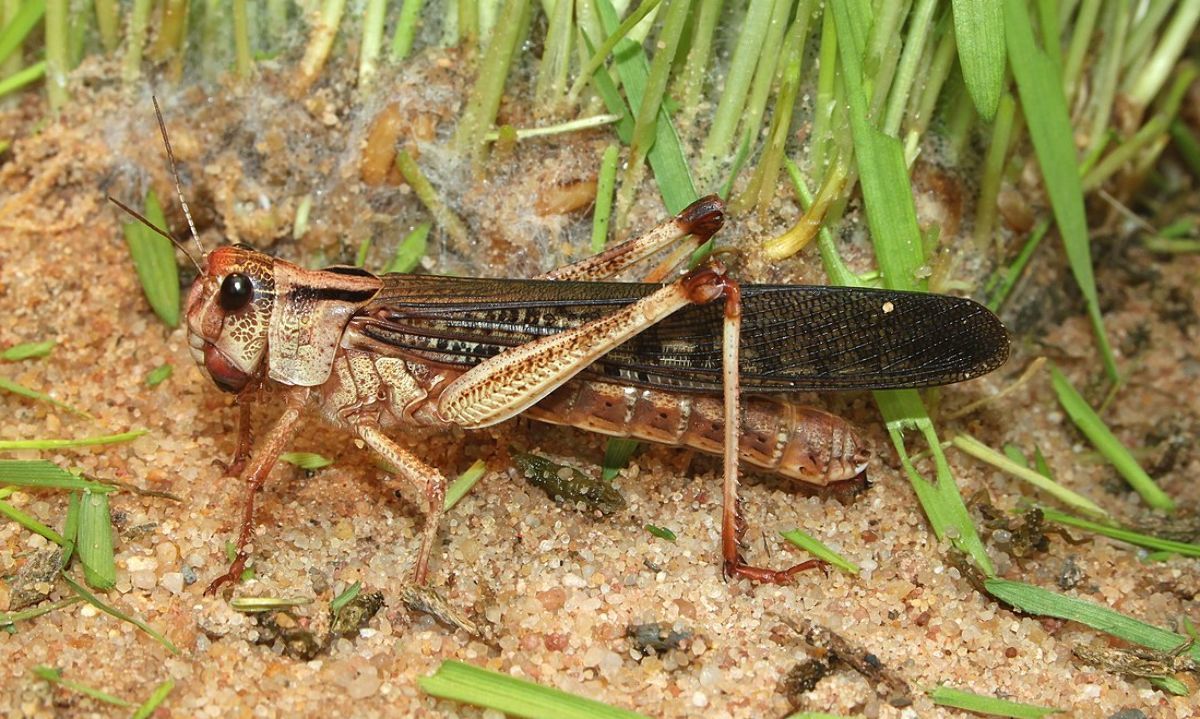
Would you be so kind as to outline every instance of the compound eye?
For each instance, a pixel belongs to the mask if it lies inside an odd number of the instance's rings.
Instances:
[[[242,309],[249,303],[253,296],[253,286],[251,280],[246,275],[239,273],[233,273],[226,276],[221,285],[219,296],[220,306],[227,312],[232,312]]]

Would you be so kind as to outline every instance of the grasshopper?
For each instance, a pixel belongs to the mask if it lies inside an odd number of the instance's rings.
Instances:
[[[714,258],[667,281],[627,283],[606,280],[673,245],[676,251],[706,242],[724,224],[724,204],[715,196],[704,197],[648,233],[534,279],[483,279],[401,274],[378,275],[346,265],[311,271],[239,244],[203,251],[191,219],[158,105],[154,103],[181,204],[201,257],[192,259],[200,272],[187,298],[186,321],[191,354],[222,391],[238,394],[239,428],[231,475],[242,471],[247,486],[235,561],[206,588],[209,595],[241,575],[255,523],[255,497],[310,407],[327,422],[353,434],[391,466],[426,518],[411,574],[416,585],[427,583],[430,555],[443,512],[446,479],[384,431],[396,426],[484,428],[520,415],[609,435],[679,445],[723,456],[722,560],[725,575],[778,584],[819,563],[815,559],[779,570],[754,566],[743,559],[741,541],[746,529],[738,501],[739,462],[819,487],[864,476],[872,453],[849,421],[788,399],[792,392],[924,387],[966,380],[992,371],[1008,358],[1008,334],[994,314],[971,300],[931,294],[821,286],[739,284]],[[251,405],[264,386],[277,390],[285,408],[251,453]],[[154,228],[185,250],[166,230]]]

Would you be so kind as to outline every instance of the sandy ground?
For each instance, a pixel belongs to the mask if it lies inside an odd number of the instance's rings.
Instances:
[[[867,395],[815,398],[858,422],[878,451],[869,471],[875,486],[851,504],[805,495],[777,479],[750,477],[745,485],[751,559],[775,567],[803,559],[777,532],[801,526],[863,567],[861,575],[810,572],[786,587],[725,582],[718,563],[719,464],[669,448],[648,447],[616,481],[629,506],[606,519],[556,504],[513,472],[508,446],[537,447],[587,469],[602,456],[602,438],[516,420],[489,432],[399,437],[448,474],[487,459],[488,475],[445,519],[431,580],[452,606],[477,615],[491,638],[485,641],[406,610],[400,600],[421,523],[415,508],[396,498],[369,455],[313,417],[293,446],[334,458],[335,464],[310,476],[287,465],[277,468],[263,495],[252,578],[233,595],[312,598],[297,616],[320,628],[328,601],[355,581],[383,594],[385,606],[359,634],[306,661],[289,657],[249,617],[200,592],[225,567],[224,544],[234,533],[242,486],[213,462],[230,458],[236,411],[189,358],[185,331],[166,329],[145,303],[106,193],[139,199],[148,178],[165,198],[170,190],[148,100],[100,86],[91,103],[16,144],[0,174],[0,346],[53,338],[59,343],[47,359],[0,365],[0,373],[96,415],[94,422],[10,394],[0,395],[0,438],[75,437],[146,427],[151,432],[133,443],[61,452],[20,452],[181,496],[181,503],[123,492],[113,497],[119,579],[105,600],[152,623],[182,650],[176,656],[132,626],[83,606],[57,611],[0,634],[0,715],[38,717],[120,716],[126,713],[34,678],[30,667],[51,664],[71,679],[138,701],[167,677],[178,684],[156,716],[482,716],[478,709],[430,698],[415,683],[447,659],[461,659],[657,717],[780,717],[790,712],[779,681],[807,653],[784,620],[804,616],[870,651],[913,686],[915,705],[893,709],[850,669],[839,669],[803,697],[803,709],[872,717],[959,715],[933,706],[920,691],[941,684],[1070,710],[1072,717],[1108,717],[1122,709],[1139,709],[1148,717],[1194,717],[1200,704],[1076,662],[1070,648],[1097,640],[1089,629],[1020,616],[982,597],[943,559]],[[163,100],[206,243],[238,239],[263,246],[286,233],[299,194],[314,192],[313,231],[301,243],[280,242],[277,252],[315,264],[349,259],[364,233],[386,227],[369,262],[383,263],[402,230],[424,219],[412,195],[393,187],[363,188],[357,179],[358,145],[382,99],[349,113],[340,98],[315,93],[301,106],[266,88],[254,96],[165,92]],[[1100,279],[1110,331],[1131,380],[1105,417],[1129,445],[1157,447],[1146,459],[1166,491],[1181,501],[1197,502],[1198,257],[1161,258],[1122,246],[1108,254]],[[466,169],[439,170],[431,177],[472,228],[480,249],[468,257],[435,232],[426,268],[437,272],[534,273],[582,252],[590,223],[587,213],[543,216],[529,209],[541,189],[590,178],[607,138],[597,135],[519,147],[490,182],[472,181]],[[1084,576],[1068,593],[1165,627],[1197,615],[1197,560],[1143,563],[1131,547],[1100,539],[1074,547],[1052,537],[1049,550],[1017,564],[996,551],[1007,576],[1052,588],[1071,562]],[[943,436],[964,429],[991,445],[1041,446],[1060,480],[1123,517],[1139,513],[1139,502],[1064,419],[1044,373],[1024,388],[960,421],[939,424]],[[1041,265],[1008,318],[1018,334],[1011,364],[993,376],[941,392],[941,407],[950,409],[999,390],[1039,353],[1051,356],[1089,393],[1100,370],[1056,245],[1047,243]],[[721,238],[744,249],[743,278],[819,280],[815,255],[768,268],[750,240],[784,228],[796,210],[783,200],[779,216],[733,222]],[[409,83],[427,88],[404,112],[427,112],[436,130],[421,163],[435,168],[443,117],[453,117],[452,71],[435,62]],[[0,611],[9,606],[13,577],[49,544],[7,520],[0,527]],[[985,487],[1007,508],[1031,490],[959,453],[949,457],[965,496]],[[625,635],[627,625],[655,621],[694,632],[686,648],[637,660]],[[66,503],[59,494],[21,492],[9,501],[57,526]],[[647,227],[663,210],[648,192],[633,224]],[[7,111],[5,119],[31,128],[39,111],[32,105]],[[145,386],[145,375],[167,362],[176,372],[156,389]],[[641,528],[648,522],[674,530],[677,542],[653,538]],[[58,583],[50,599],[70,593]]]

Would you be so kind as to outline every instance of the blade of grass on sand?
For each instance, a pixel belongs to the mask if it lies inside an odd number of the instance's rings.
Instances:
[[[961,434],[953,438],[952,445],[964,452],[999,469],[1019,478],[1046,492],[1065,504],[1095,517],[1108,518],[1108,513],[1086,497],[1064,487],[1053,480],[1008,458],[969,435]]]
[[[856,574],[860,572],[860,568],[856,565],[835,552],[817,539],[800,530],[797,529],[780,533],[788,541],[799,548],[851,574]]]
[[[1155,537],[1119,527],[1100,523],[1077,517],[1044,506],[1041,511],[1047,520],[1088,531],[1152,550],[1177,554],[1186,557],[1200,557],[1200,544],[1182,542]]]
[[[447,511],[457,504],[486,473],[486,463],[481,459],[475,461],[470,467],[461,474],[448,486],[444,500],[444,506]]]
[[[60,671],[50,667],[40,665],[32,668],[32,673],[45,681],[82,694],[105,703],[117,706],[130,708],[136,705],[119,697],[74,681],[63,679]]]
[[[833,10],[850,111],[852,135],[872,239],[885,285],[891,289],[916,290],[925,288],[916,273],[924,264],[924,254],[907,169],[899,141],[880,132],[870,124],[867,114],[859,47],[856,42],[850,10],[839,2],[829,6]],[[970,555],[985,573],[992,575],[994,568],[977,533],[951,473],[935,429],[916,390],[874,392],[875,397],[906,472],[938,538],[948,538]],[[917,429],[927,442],[935,465],[936,482],[931,482],[918,474],[908,454],[903,435],[906,429]],[[844,265],[825,262],[826,270],[837,284],[858,284],[857,279],[845,271]],[[831,247],[821,252],[823,260],[837,252]],[[821,242],[828,244],[827,234],[821,233]]]
[[[26,487],[61,490],[89,490],[101,493],[115,491],[111,487],[75,475],[47,460],[0,460],[0,485],[14,485]]]
[[[139,706],[130,719],[149,719],[174,688],[175,684],[172,679],[167,679],[159,684],[150,695],[143,704]]]
[[[180,325],[180,287],[174,247],[170,241],[139,222],[130,222],[123,225],[127,245],[145,295],[153,310],[165,324],[173,328]],[[161,228],[167,227],[161,205],[152,189],[146,195],[144,216],[152,223]]]
[[[71,405],[56,399],[45,393],[27,387],[4,377],[0,377],[0,390],[10,392],[31,399],[48,403],[82,417],[89,419],[95,419],[92,415]]]
[[[1024,2],[1003,2],[1009,64],[1015,76],[1022,108],[1071,269],[1086,305],[1106,373],[1113,382],[1118,381],[1119,375],[1100,312],[1092,264],[1090,245],[1072,126],[1061,84],[1061,73],[1051,58],[1035,45],[1029,15]]]
[[[113,548],[113,536],[108,494],[83,492],[79,506],[79,520],[76,538],[76,547],[84,572],[84,578],[88,585],[99,590],[109,590],[115,585],[116,573]]]
[[[236,611],[246,613],[258,613],[285,610],[307,605],[312,603],[313,599],[308,597],[290,598],[264,597],[238,597],[230,600],[230,607]]]
[[[39,535],[60,546],[66,546],[66,539],[56,531],[49,527],[33,516],[4,501],[0,501],[0,514],[9,518],[26,529]]]
[[[60,571],[66,569],[70,564],[74,556],[77,547],[78,529],[80,521],[83,491],[70,491],[67,510],[64,520],[62,534],[66,543],[61,554],[60,565]]]
[[[329,607],[331,612],[336,614],[338,612],[361,593],[362,585],[360,581],[355,581],[336,597],[331,602]]]
[[[305,452],[288,452],[280,455],[279,459],[302,469],[310,471],[323,468],[333,464],[333,460],[327,458],[317,453]]]
[[[1018,719],[1036,719],[1065,711],[1060,709],[1017,702],[973,693],[944,686],[940,686],[929,692],[930,697],[935,705],[953,707],[976,713]]]
[[[8,451],[28,449],[43,450],[102,445],[128,442],[148,433],[148,430],[135,430],[130,432],[108,435],[75,439],[45,439],[23,440],[0,440],[0,451]]]
[[[60,577],[73,589],[80,598],[103,612],[137,627],[157,641],[174,654],[179,655],[181,651],[162,634],[142,620],[127,614],[103,602],[64,572]]]
[[[1172,499],[1156,485],[1154,481],[1141,467],[1131,453],[1113,434],[1057,367],[1051,366],[1052,383],[1061,405],[1075,424],[1101,453],[1152,508],[1168,511],[1173,510],[1175,505]]]
[[[1082,600],[1062,595],[1025,583],[1002,579],[985,579],[985,589],[994,597],[1024,612],[1075,621],[1129,642],[1159,651],[1170,651],[1178,649],[1189,642],[1189,637],[1138,621],[1106,607]],[[1200,660],[1200,644],[1188,646],[1186,653],[1194,659]]]
[[[18,622],[33,619],[82,601],[81,597],[74,596],[17,612],[5,613],[0,611],[0,629],[10,628]]]
[[[954,26],[960,67],[969,94],[977,111],[986,120],[990,121],[995,115],[1003,85],[1005,71],[1006,53],[1004,38],[1004,19],[1002,3],[991,0],[952,0]]]
[[[164,364],[157,367],[146,375],[145,382],[147,386],[153,388],[160,384],[170,377],[173,373],[173,366],[169,364]]]
[[[19,361],[31,358],[41,358],[49,355],[56,344],[55,340],[46,340],[48,341],[22,343],[11,346],[2,353],[0,353],[0,359],[7,361]]]
[[[641,444],[636,440],[621,438],[611,438],[607,441],[605,453],[602,463],[602,478],[606,481],[612,481],[628,463],[633,454]]]
[[[418,679],[421,689],[434,696],[492,709],[511,715],[533,719],[645,719],[644,715],[618,708],[510,676],[453,660],[447,660],[442,663],[434,675]]]

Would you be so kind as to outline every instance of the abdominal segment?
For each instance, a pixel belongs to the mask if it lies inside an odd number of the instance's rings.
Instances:
[[[623,386],[604,382],[582,380],[566,384],[525,412],[535,420],[611,435],[687,447],[718,455],[723,451],[724,414],[721,398]],[[816,485],[853,479],[864,471],[871,454],[850,423],[830,413],[785,401],[750,395],[741,400],[740,459],[751,466]]]

